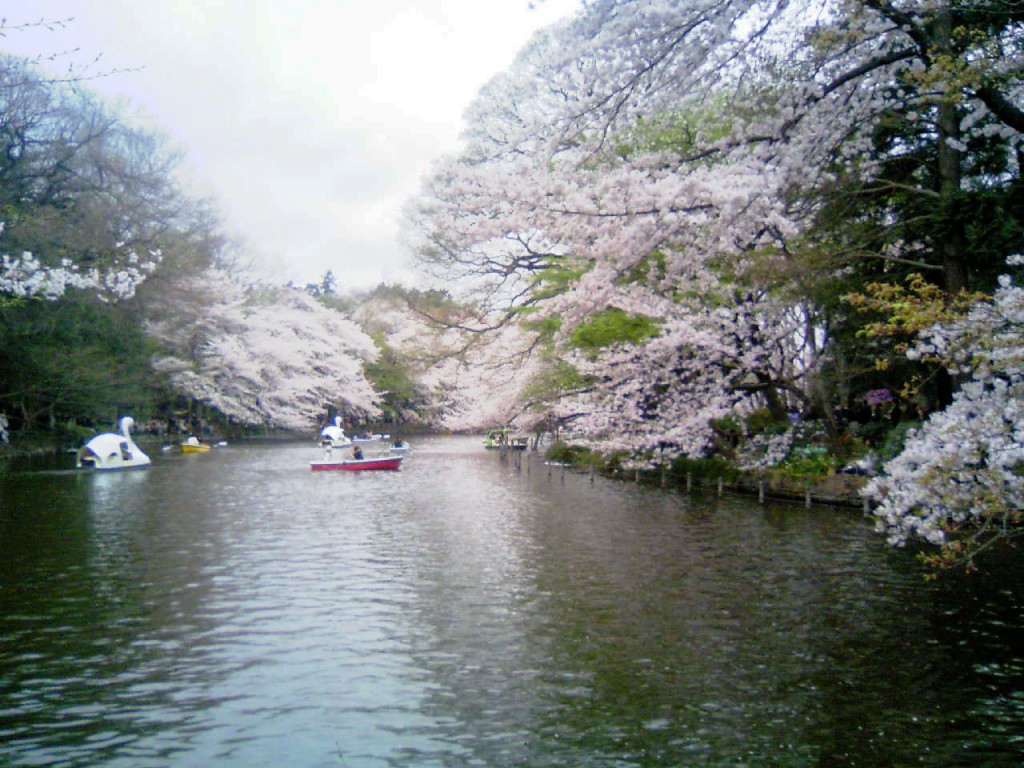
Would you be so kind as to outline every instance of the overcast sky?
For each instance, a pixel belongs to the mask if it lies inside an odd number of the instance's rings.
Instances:
[[[463,111],[481,86],[506,67],[536,29],[574,11],[576,0],[261,0],[0,0],[0,15],[8,21],[0,47],[19,56],[78,49],[81,62],[103,57],[93,71],[135,70],[93,80],[92,90],[125,100],[187,152],[186,166],[202,192],[214,198],[230,233],[243,238],[249,249],[283,265],[281,279],[313,282],[330,268],[343,288],[369,288],[381,281],[405,281],[409,255],[402,251],[396,232],[401,205],[414,193],[433,158],[455,150]],[[9,28],[25,21],[72,19],[62,30],[21,32]]]

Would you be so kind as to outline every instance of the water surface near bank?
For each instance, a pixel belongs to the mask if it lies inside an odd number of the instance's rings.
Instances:
[[[309,442],[231,445],[204,455],[158,454],[149,470],[90,475],[53,467],[8,473],[0,479],[0,764],[15,766],[765,766],[1017,765],[1024,756],[1024,588],[1017,563],[1008,557],[980,575],[927,585],[909,554],[891,550],[857,511],[667,491],[570,473],[528,454],[519,465],[483,450],[477,438],[421,438],[399,473],[313,473],[307,464],[317,453]]]

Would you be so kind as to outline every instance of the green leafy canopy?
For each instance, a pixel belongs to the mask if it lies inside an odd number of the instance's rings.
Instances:
[[[595,352],[600,349],[619,344],[637,344],[657,334],[660,324],[656,319],[641,315],[632,315],[613,307],[605,310],[579,326],[572,332],[570,340],[573,347],[584,351]]]

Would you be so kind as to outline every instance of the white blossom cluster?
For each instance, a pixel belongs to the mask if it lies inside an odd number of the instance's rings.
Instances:
[[[1024,291],[1004,276],[991,301],[977,304],[962,322],[928,329],[911,354],[938,355],[948,361],[951,373],[969,377],[961,386],[949,408],[931,415],[918,431],[910,436],[901,454],[884,466],[884,472],[866,487],[864,493],[878,504],[876,511],[878,529],[886,533],[890,542],[899,545],[914,537],[939,545],[946,543],[950,532],[964,528],[995,530],[1022,520],[1024,513]]]
[[[49,300],[57,300],[70,288],[85,289],[96,289],[100,287],[100,276],[96,270],[90,270],[85,273],[80,272],[70,260],[63,260],[61,267],[49,268],[45,266],[29,252],[26,251],[16,258],[6,254],[0,256],[0,292],[20,297],[37,297]]]
[[[69,259],[64,259],[58,267],[47,266],[27,250],[19,256],[0,255],[0,292],[18,297],[35,297],[51,301],[59,299],[70,289],[95,291],[100,298],[117,300],[130,298],[159,262],[160,254],[155,252],[148,261],[141,262],[135,253],[129,254],[124,267],[103,272],[95,268],[82,270]]]
[[[787,458],[793,446],[796,435],[796,430],[788,429],[778,434],[772,434],[762,433],[748,436],[737,459],[740,468],[746,470],[758,470],[767,469],[777,465]]]
[[[715,421],[733,416],[737,422],[762,404],[757,383],[766,380],[781,382],[796,374],[790,362],[791,354],[780,353],[787,341],[795,337],[790,316],[767,297],[739,307],[728,305],[710,309],[693,306],[687,312],[682,302],[673,302],[673,317],[663,308],[660,332],[642,343],[618,345],[594,355],[577,354],[571,359],[593,384],[566,400],[578,415],[573,426],[587,437],[586,444],[603,452],[633,453],[649,466],[662,464],[680,456],[698,458],[706,454],[715,439]],[[767,467],[785,458],[788,438],[784,437],[751,453],[747,458]],[[634,302],[629,305],[636,312],[642,306]]]
[[[149,258],[143,262],[134,251],[129,252],[124,264],[117,269],[103,272],[98,275],[99,291],[100,299],[110,297],[116,300],[131,298],[138,288],[157,267],[162,259],[162,254],[158,249],[149,253]]]
[[[226,273],[213,269],[168,291],[166,318],[149,324],[148,332],[169,350],[154,363],[155,370],[166,375],[174,390],[211,406],[240,423],[300,430],[309,429],[325,417],[329,408],[357,418],[378,414],[377,396],[363,374],[363,361],[373,359],[377,352],[372,340],[339,312],[325,308],[308,295],[294,290],[247,288]],[[191,303],[183,305],[180,297],[188,297]]]

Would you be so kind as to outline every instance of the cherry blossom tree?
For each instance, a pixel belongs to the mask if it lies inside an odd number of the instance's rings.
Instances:
[[[777,423],[787,425],[791,399],[777,396],[780,391],[788,388],[802,397],[801,373],[794,365],[793,341],[800,338],[798,318],[781,307],[772,308],[767,297],[757,303],[752,300],[741,314],[733,307],[696,309],[684,317],[678,310],[670,321],[663,322],[656,335],[638,344],[617,344],[597,356],[577,350],[571,358],[585,383],[570,400],[577,408],[572,427],[588,436],[588,445],[604,452],[620,452],[658,464],[680,455],[699,458],[714,448],[727,452],[751,468],[773,463],[785,457],[789,437],[752,447],[747,453],[735,453],[736,446],[719,445],[716,424],[720,420],[746,416],[759,409],[771,410]]]
[[[520,59],[517,70],[492,84],[476,108],[467,155],[443,166],[429,183],[424,204],[417,213],[425,235],[420,251],[430,263],[460,278],[478,281],[488,301],[532,310],[559,325],[553,343],[571,351],[574,331],[610,309],[658,320],[662,328],[655,338],[576,357],[579,385],[567,393],[573,404],[562,412],[588,434],[645,451],[653,444],[695,454],[707,447],[710,417],[759,396],[779,399],[775,390],[791,373],[771,348],[746,355],[724,350],[728,345],[759,343],[764,334],[751,323],[751,308],[777,302],[744,276],[741,264],[710,260],[777,242],[779,233],[795,231],[776,192],[782,176],[739,152],[729,161],[693,140],[696,134],[721,130],[721,117],[699,105],[668,113],[633,102],[626,90],[595,97],[601,87],[615,88],[632,62],[611,51],[633,39],[627,27],[654,21],[640,4],[626,4],[624,17],[611,20],[608,6],[596,3],[588,8],[609,23],[600,36],[590,27],[598,17],[550,32]],[[679,298],[715,295],[718,307]],[[660,45],[651,29],[639,34],[648,45]],[[637,127],[643,113],[664,123]],[[716,50],[712,38],[703,40],[695,52]],[[742,363],[759,359],[765,366],[753,372]],[[719,19],[739,20],[738,6]],[[684,89],[672,97],[690,101]]]
[[[554,392],[560,418],[573,422],[593,445],[649,460],[681,453],[697,455],[714,442],[714,421],[766,406],[773,410],[810,403],[809,390],[827,366],[842,372],[834,330],[856,322],[832,300],[867,280],[898,282],[913,269],[950,293],[992,288],[996,265],[1023,245],[1024,213],[1019,205],[1023,130],[1021,47],[1024,7],[988,1],[917,3],[894,0],[837,0],[833,2],[617,2],[594,0],[575,18],[538,36],[509,72],[492,82],[469,111],[466,152],[437,166],[410,218],[420,231],[419,253],[430,267],[472,286],[510,319],[527,317],[536,345],[572,372]],[[992,298],[973,309],[962,323],[932,325],[910,357],[918,363],[944,362],[960,386],[938,399],[943,403],[867,491],[893,544],[917,537],[942,547],[933,562],[948,563],[1020,530],[1022,465],[1020,290],[1003,277]],[[651,333],[587,348],[579,334],[611,311],[648,322]],[[785,435],[749,460],[763,464],[785,455]]]
[[[511,423],[518,418],[525,427],[529,408],[518,397],[537,365],[529,347],[536,341],[514,324],[492,323],[475,304],[455,302],[445,291],[423,291],[392,286],[383,286],[353,301],[352,319],[374,339],[381,353],[377,362],[368,366],[369,374],[382,391],[382,400],[401,422],[417,422],[455,431],[481,430]],[[400,392],[390,391],[397,386]]]
[[[162,136],[136,128],[80,86],[93,73],[74,69],[54,79],[22,59],[0,56],[0,307],[6,353],[0,361],[1,405],[17,408],[26,429],[45,414],[52,428],[59,418],[90,417],[117,406],[153,407],[153,377],[143,375],[146,348],[139,329],[143,322],[163,351],[154,365],[174,395],[196,399],[243,423],[306,429],[332,409],[357,418],[377,414],[377,397],[364,375],[364,365],[377,356],[372,340],[342,315],[297,292],[244,284],[213,264],[227,265],[232,254],[207,203],[186,198],[172,181],[179,155],[169,150]],[[64,348],[70,338],[81,345],[70,356]],[[0,23],[0,35],[23,28]],[[69,369],[59,378],[52,371]]]
[[[167,376],[172,391],[198,400],[241,423],[297,430],[309,429],[325,417],[329,409],[360,420],[378,414],[378,398],[363,374],[363,365],[377,354],[372,340],[357,325],[298,290],[243,285],[238,279],[214,267],[202,273],[186,278],[164,296],[162,311],[155,309],[148,330],[167,352],[154,361],[154,369]]]
[[[959,321],[942,323],[928,328],[908,354],[914,358],[925,356],[943,360],[952,374],[966,378],[949,407],[931,415],[919,430],[912,434],[901,454],[884,466],[884,473],[868,485],[864,493],[877,503],[878,528],[886,533],[890,542],[899,546],[914,538],[940,547],[926,559],[935,567],[973,562],[972,557],[989,544],[1024,534],[1024,405],[1024,290],[1005,275],[991,300],[980,301]]]
[[[499,426],[513,425],[524,430],[531,429],[538,417],[530,402],[521,396],[540,371],[543,364],[538,356],[530,354],[534,340],[531,334],[524,334],[515,324],[508,324],[493,332],[485,334],[471,333],[468,339],[464,333],[449,332],[445,337],[450,350],[423,374],[423,382],[434,391],[442,427],[457,431],[481,431]]]
[[[351,298],[351,317],[374,341],[378,349],[377,359],[366,366],[367,375],[380,394],[382,408],[391,421],[401,424],[437,425],[441,419],[440,393],[428,371],[451,352],[448,345],[451,340],[447,324],[455,307],[446,293],[381,285],[369,293]]]
[[[764,406],[780,417],[789,408],[813,412],[810,390],[831,352],[830,335],[835,320],[815,298],[864,262],[890,269],[905,262],[932,271],[945,286],[957,290],[973,278],[969,233],[956,210],[969,188],[1011,188],[1018,173],[1020,71],[1014,65],[1020,15],[999,2],[909,4],[876,0],[781,2],[670,0],[659,3],[593,0],[575,18],[539,34],[509,72],[490,83],[469,111],[465,153],[439,163],[408,217],[419,234],[418,250],[427,266],[475,289],[489,305],[546,328],[557,360],[574,362],[579,385],[565,395],[575,401],[581,428],[641,453],[697,453],[709,444],[711,418]],[[577,330],[611,310],[657,322],[658,334],[578,355],[574,346]],[[853,228],[834,212],[838,200],[873,195],[869,213]],[[895,175],[900,157],[914,161],[916,171]],[[932,230],[919,226],[922,205],[928,206]]]

